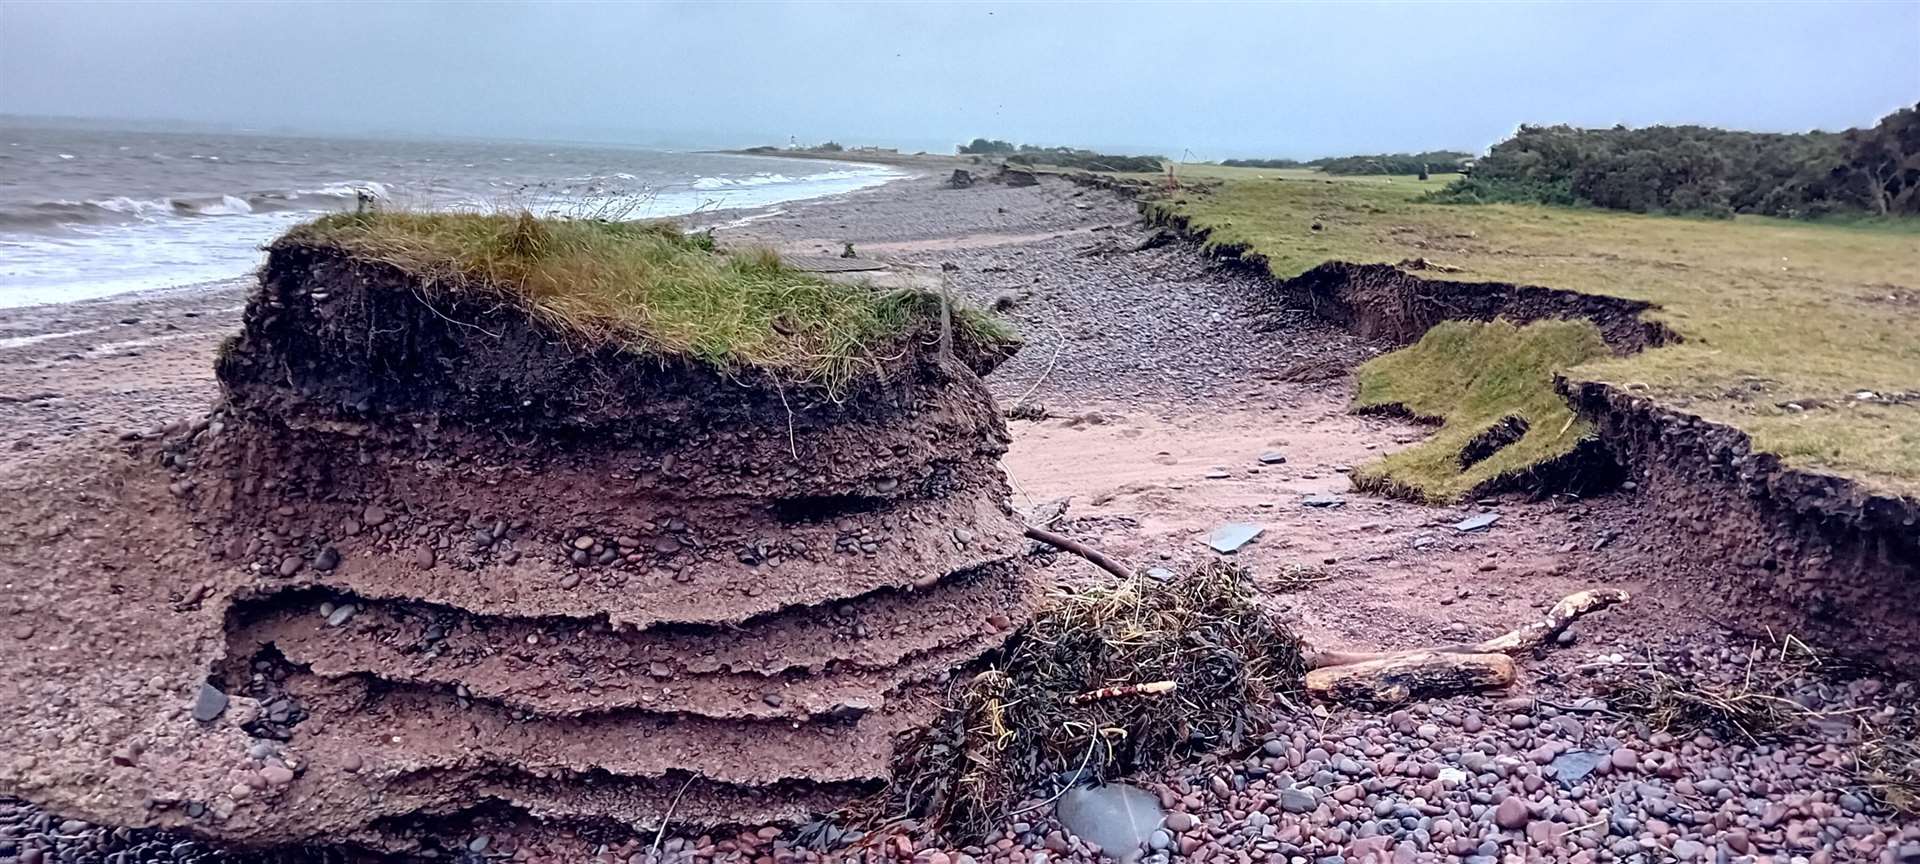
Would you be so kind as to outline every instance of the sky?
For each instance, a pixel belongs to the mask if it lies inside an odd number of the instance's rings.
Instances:
[[[1488,147],[1524,123],[1620,124],[1694,123],[1779,132],[1864,125],[1920,97],[1920,2],[1341,4],[1235,3],[488,3],[42,3],[0,0],[0,114],[99,118],[286,132],[601,141],[679,147],[826,141],[944,151],[975,136],[1201,159]]]

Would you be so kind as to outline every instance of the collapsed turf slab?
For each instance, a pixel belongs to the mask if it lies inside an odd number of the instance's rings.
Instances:
[[[997,462],[1008,436],[979,379],[1011,345],[939,298],[824,284],[763,257],[734,262],[659,230],[507,221],[453,223],[505,257],[476,270],[460,248],[394,229],[425,247],[384,248],[360,233],[376,221],[298,231],[274,245],[240,335],[223,348],[217,369],[226,399],[205,421],[112,459],[42,500],[86,515],[84,532],[48,545],[70,563],[49,571],[79,584],[91,617],[47,628],[71,654],[33,663],[24,680],[78,679],[90,665],[152,678],[144,688],[118,688],[114,711],[68,718],[68,734],[42,734],[38,716],[0,714],[32,751],[0,772],[0,790],[109,824],[171,827],[253,845],[344,838],[402,852],[424,823],[493,808],[575,823],[647,824],[685,789],[676,820],[736,823],[799,818],[884,784],[895,743],[935,715],[944,680],[1000,646],[1039,600]],[[582,253],[642,256],[608,271],[657,279],[672,298],[738,287],[754,314],[678,309],[660,316],[568,306],[571,288],[537,281],[555,268],[611,292],[606,274],[580,270]],[[719,326],[727,344],[686,343],[688,323]],[[30,566],[8,548],[8,572]]]

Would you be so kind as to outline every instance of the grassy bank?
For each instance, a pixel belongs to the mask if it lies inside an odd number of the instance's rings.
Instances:
[[[1360,369],[1356,409],[1398,408],[1420,417],[1441,420],[1442,426],[1430,440],[1355,470],[1354,479],[1359,486],[1437,501],[1456,501],[1491,480],[1519,472],[1571,449],[1574,443],[1592,432],[1590,423],[1576,418],[1567,402],[1550,387],[1541,386],[1554,372],[1608,353],[1598,329],[1584,321],[1540,321],[1520,328],[1506,321],[1483,322],[1449,321],[1434,327],[1417,344],[1372,360]]]
[[[687,236],[671,222],[620,223],[489,214],[377,212],[333,215],[292,229],[282,241],[333,246],[357,257],[395,265],[444,290],[490,290],[520,304],[539,319],[590,344],[616,343],[638,353],[687,355],[727,370],[753,368],[836,388],[862,372],[879,370],[898,350],[901,337],[939,316],[939,298],[919,292],[877,290],[833,281],[787,268],[771,250],[721,254],[705,236]],[[954,325],[977,342],[1000,342],[1014,338],[1000,325],[974,310],[958,310]]]
[[[1323,262],[1392,263],[1419,257],[1454,270],[1423,270],[1421,278],[1511,282],[1651,301],[1662,308],[1646,313],[1679,333],[1685,342],[1622,358],[1605,356],[1576,364],[1567,371],[1572,378],[1613,383],[1751,434],[1757,447],[1783,456],[1790,465],[1848,475],[1882,491],[1920,496],[1920,395],[1920,307],[1920,227],[1902,223],[1843,226],[1750,217],[1727,220],[1689,219],[1527,205],[1449,205],[1415,201],[1451,178],[1336,178],[1296,171],[1183,166],[1181,177],[1219,182],[1210,191],[1179,194],[1152,205],[1210,232],[1210,243],[1243,246],[1265,259],[1275,276],[1287,279]],[[1409,485],[1441,491],[1428,480],[1407,475]]]

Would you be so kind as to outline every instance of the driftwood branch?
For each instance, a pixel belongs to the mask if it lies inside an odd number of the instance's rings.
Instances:
[[[1555,637],[1580,616],[1626,601],[1630,596],[1627,592],[1615,589],[1593,589],[1575,593],[1559,601],[1542,619],[1482,642],[1428,647],[1410,651],[1361,653],[1328,651],[1312,653],[1308,658],[1309,669],[1368,662],[1414,653],[1465,654],[1515,654],[1531,651]]]
[[[1418,697],[1498,688],[1510,685],[1516,677],[1512,655],[1529,652],[1547,643],[1582,615],[1628,600],[1628,593],[1614,589],[1595,589],[1575,593],[1559,601],[1542,619],[1496,637],[1478,643],[1369,654],[1322,652],[1309,655],[1306,688],[1311,695],[1334,701],[1383,705],[1398,704]]]
[[[1051,531],[1034,527],[1027,527],[1024,532],[1026,537],[1074,554],[1083,558],[1120,578],[1128,578],[1132,575],[1131,571],[1107,555],[1086,545]]]
[[[1311,695],[1333,701],[1369,704],[1396,704],[1408,701],[1421,694],[1465,692],[1506,687],[1514,681],[1516,672],[1512,657],[1497,653],[1455,653],[1432,651],[1413,651],[1355,663],[1313,669],[1306,674],[1305,687]]]

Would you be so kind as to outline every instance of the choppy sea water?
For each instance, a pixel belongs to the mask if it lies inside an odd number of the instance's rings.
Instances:
[[[263,245],[292,225],[332,211],[352,210],[365,193],[385,206],[418,209],[486,211],[527,209],[540,214],[633,219],[679,216],[711,209],[757,207],[853,191],[897,178],[901,172],[882,166],[777,158],[538,143],[360,140],[44,128],[0,123],[0,307],[53,303],[244,276],[263,261]]]

